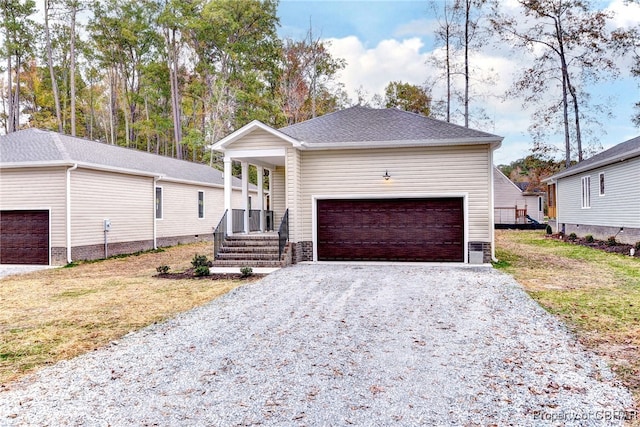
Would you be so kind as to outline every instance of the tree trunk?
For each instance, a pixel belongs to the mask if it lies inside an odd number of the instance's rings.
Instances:
[[[54,100],[58,132],[63,134],[63,128],[61,114],[59,94],[58,87],[54,71],[52,54],[52,50],[48,20],[50,4],[50,0],[45,0],[44,10],[45,30],[47,57],[48,64],[50,73],[51,83]]]
[[[178,81],[178,64],[176,40],[176,29],[165,29],[165,38],[167,45],[168,63],[170,74],[171,102],[174,128],[175,154],[177,159],[182,159],[181,138],[182,140],[181,129],[181,118],[179,94]]]
[[[469,26],[470,18],[471,0],[465,0],[465,32],[464,39],[465,37],[464,56],[464,72],[465,82],[464,105],[464,109],[465,127],[469,128],[469,57],[468,53],[469,49]]]
[[[70,97],[71,119],[71,135],[76,137],[76,93],[75,70],[75,35],[77,6],[75,2],[72,2],[71,9],[70,48]]]
[[[14,122],[13,89],[13,83],[12,76],[13,72],[12,65],[12,56],[11,52],[8,52],[7,59],[8,88],[7,90],[8,100],[8,112],[7,119],[8,133],[15,132]]]
[[[563,101],[563,116],[565,136],[565,164],[567,168],[571,166],[571,150],[569,130],[568,107],[568,93],[570,89],[570,81],[566,59],[563,40],[563,32],[561,23],[559,18],[555,18],[555,22],[556,36],[558,44],[558,53],[560,58],[562,75]],[[577,116],[575,120],[579,120]],[[578,130],[579,128],[579,121],[578,123]],[[577,102],[575,104],[577,107]]]

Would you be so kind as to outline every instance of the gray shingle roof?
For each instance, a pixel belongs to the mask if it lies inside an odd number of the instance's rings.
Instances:
[[[502,138],[495,135],[397,109],[376,109],[359,106],[355,106],[306,121],[279,129],[283,133],[298,140],[310,143],[328,143],[389,141],[431,141],[435,143],[439,141],[462,140],[469,141],[474,140],[483,141],[492,140],[499,142]]]
[[[548,181],[572,175],[628,159],[634,157],[640,156],[640,137],[635,137],[612,147],[577,164],[570,167],[544,180]]]
[[[122,169],[147,175],[157,175],[172,179],[222,185],[224,180],[222,172],[206,165],[185,161],[121,147],[36,129],[27,129],[0,136],[0,164],[19,164],[76,163],[86,166],[95,166],[116,169]],[[240,187],[241,181],[235,177],[233,185]]]

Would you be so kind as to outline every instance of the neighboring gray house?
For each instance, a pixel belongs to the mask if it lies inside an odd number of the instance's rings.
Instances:
[[[270,170],[271,199],[276,231],[281,223],[287,229],[294,261],[369,260],[479,262],[489,262],[494,248],[493,197],[493,152],[501,145],[502,137],[396,109],[374,109],[356,106],[277,130],[258,121],[253,121],[216,143],[213,148],[224,153],[225,176],[230,178],[232,161],[241,162],[245,168],[250,164]],[[225,186],[225,210],[234,208],[230,186]],[[229,217],[228,230],[233,226]]]
[[[632,244],[640,240],[640,136],[613,147],[544,180],[548,184],[551,212],[555,214],[557,230],[584,236],[590,234],[598,239],[605,240],[612,235],[620,242]]]
[[[541,194],[525,192],[517,185],[501,172],[498,168],[494,168],[494,216],[496,225],[504,225],[525,224],[529,223],[527,216],[538,222],[544,221],[544,213],[543,198]]]
[[[222,172],[208,166],[40,130],[28,129],[0,137],[0,264],[65,264],[73,260],[101,258],[105,256],[136,251],[212,238],[212,233],[224,211]],[[241,199],[240,180],[233,178],[233,198]]]

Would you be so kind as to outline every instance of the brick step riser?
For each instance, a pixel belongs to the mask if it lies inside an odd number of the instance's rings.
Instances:
[[[278,261],[278,254],[246,254],[224,253],[219,253],[217,259],[218,260],[233,260],[242,261],[246,260],[247,261],[255,260]]]
[[[278,249],[279,245],[276,241],[275,244],[272,242],[239,242],[235,241],[237,242],[224,242],[222,246],[225,247],[274,247]]]
[[[219,253],[254,253],[271,254],[275,253],[276,255],[279,252],[278,247],[272,248],[274,247],[222,247]]]
[[[225,240],[228,241],[276,241],[276,243],[279,239],[278,236],[248,236],[250,237],[244,236],[227,236]]]
[[[282,262],[278,261],[248,261],[244,262],[236,261],[217,261],[212,265],[215,267],[235,267],[239,268],[247,266],[252,267],[281,267],[283,266]]]

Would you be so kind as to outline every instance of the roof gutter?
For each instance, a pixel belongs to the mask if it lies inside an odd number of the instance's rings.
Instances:
[[[503,138],[489,137],[484,138],[473,138],[425,140],[409,140],[387,141],[352,141],[330,142],[322,142],[312,143],[303,141],[299,149],[307,150],[354,149],[391,148],[428,147],[440,147],[470,145],[491,145],[492,149],[500,148]]]
[[[78,169],[78,164],[76,163],[69,167],[66,171],[66,235],[67,257],[67,262],[70,263],[72,262],[72,258],[71,253],[72,249],[71,234],[71,171]]]

